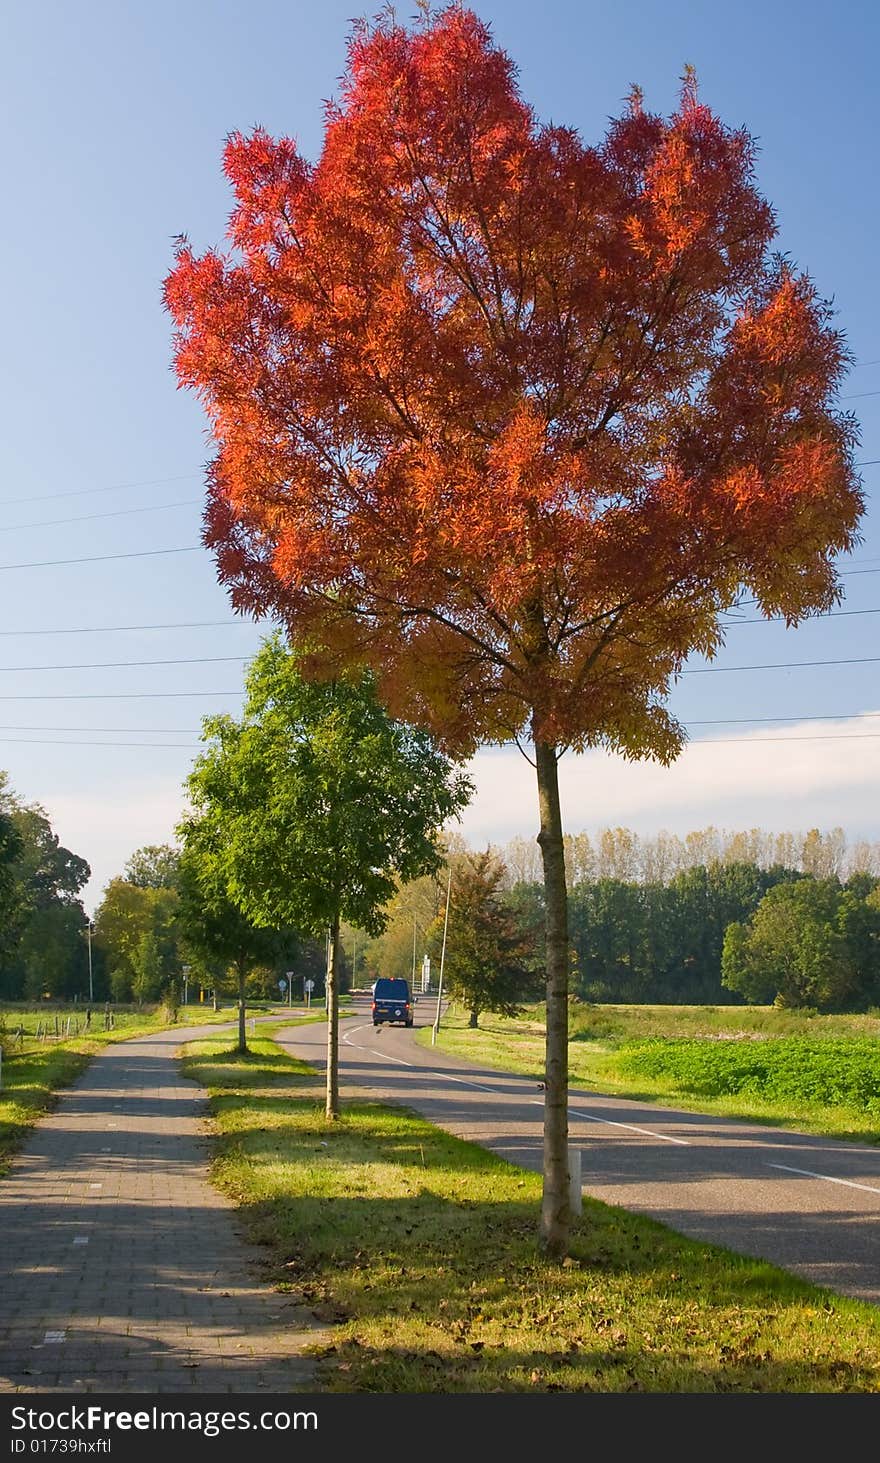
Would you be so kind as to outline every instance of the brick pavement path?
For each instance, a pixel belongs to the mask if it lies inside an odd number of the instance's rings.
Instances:
[[[259,1253],[237,1234],[232,1204],[208,1184],[204,1090],[181,1077],[175,1053],[183,1040],[217,1033],[217,1026],[160,1033],[106,1047],[36,1129],[0,1186],[0,1392],[295,1392],[309,1389],[314,1364],[300,1352],[322,1334],[313,1317],[258,1280]]]

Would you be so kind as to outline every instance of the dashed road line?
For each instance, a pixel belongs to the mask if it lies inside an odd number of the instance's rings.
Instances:
[[[880,1195],[880,1188],[811,1171],[780,1164],[765,1161],[765,1166],[826,1181],[835,1184]]]

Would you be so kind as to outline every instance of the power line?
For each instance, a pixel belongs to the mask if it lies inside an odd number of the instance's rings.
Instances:
[[[200,628],[231,628],[243,625],[253,625],[257,622],[239,620],[234,621],[161,623],[142,625],[129,625],[52,629],[0,630],[0,637],[17,636],[43,636],[127,632],[135,632]]]
[[[861,711],[853,713],[830,713],[823,715],[775,716],[761,717],[725,718],[706,720],[695,720],[685,723],[686,727],[751,724],[769,724],[781,722],[791,722],[796,723],[814,721],[824,722],[837,720],[846,721],[855,720],[864,717],[880,717],[880,711],[871,712]]]
[[[113,484],[101,487],[77,490],[67,490],[60,492],[38,495],[28,495],[18,498],[0,500],[0,508],[26,503],[54,500],[61,498],[89,495],[144,486],[161,485],[183,481],[190,481],[204,476],[203,470],[170,477]]]
[[[686,743],[687,748],[701,747],[706,748],[733,744],[750,745],[766,742],[788,742],[843,741],[880,739],[880,733],[859,733],[838,735],[821,734],[805,736],[716,738],[702,738]],[[156,743],[152,742],[118,742],[53,739],[17,738],[0,737],[0,744],[23,745],[95,747],[102,748],[130,747],[134,748],[200,750],[197,744]]]
[[[826,618],[849,616],[871,615],[880,613],[880,608],[868,608],[860,610],[848,610],[824,612],[818,615],[808,617],[803,623],[808,623]],[[730,628],[738,625],[757,624],[784,623],[784,616],[762,616],[746,619],[733,618],[725,622],[725,628]]]
[[[780,663],[772,663],[741,666],[717,666],[686,669],[678,673],[682,675],[695,674],[722,673],[740,671],[750,671],[774,669],[807,668],[872,663],[880,663],[880,657],[871,657],[844,659],[836,659]]]
[[[712,738],[698,739],[687,744],[689,747],[726,745],[733,744],[754,744],[760,742],[802,742],[825,741],[846,741],[862,739],[880,739],[880,733],[860,733],[856,734],[830,735],[811,735],[804,737],[793,736],[742,738]]]
[[[198,746],[189,743],[185,744],[152,742],[119,742],[97,741],[70,741],[62,739],[41,739],[0,737],[0,744],[23,745],[96,747],[108,748],[117,747],[131,747],[159,749],[183,749],[191,751],[198,750]]]
[[[243,689],[238,689],[226,691],[155,692],[147,693],[88,693],[38,694],[0,694],[0,701],[17,700],[36,700],[41,701],[111,699],[172,699],[202,697],[240,697]]]
[[[880,395],[880,390],[873,390],[871,391],[863,392],[841,396],[839,400],[846,400],[859,399],[868,397],[872,397]]]
[[[250,660],[251,656],[213,656],[209,657],[94,663],[74,663],[34,666],[0,666],[0,673],[56,671],[91,669],[186,665],[212,663],[244,663]]]
[[[54,731],[68,733],[122,735],[154,734],[159,735],[200,735],[200,729],[190,728],[139,728],[67,727],[17,724],[15,725],[0,725],[0,731],[12,731],[44,732]]]
[[[53,561],[38,561],[29,563],[0,565],[0,571],[8,570],[27,569],[37,567],[49,567],[142,557],[178,554],[199,551],[203,546],[197,545],[177,548],[111,554]]]
[[[201,499],[190,499],[166,504],[145,506],[95,514],[81,515],[60,519],[2,526],[0,532],[7,532],[30,529],[90,522],[97,520],[173,509],[200,504]]]

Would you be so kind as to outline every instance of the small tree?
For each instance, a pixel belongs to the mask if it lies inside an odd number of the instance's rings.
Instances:
[[[187,844],[198,830],[209,849],[219,897],[230,900],[252,923],[269,928],[289,924],[317,935],[329,931],[326,995],[328,1032],[326,1112],[329,1118],[338,1116],[338,1002],[341,919],[373,934],[383,926],[383,909],[400,880],[412,879],[440,863],[434,840],[442,823],[466,804],[471,785],[436,748],[429,735],[391,720],[377,700],[368,672],[324,684],[303,678],[298,660],[276,636],[267,641],[249,668],[244,716],[240,724],[227,717],[206,719],[204,727],[211,746],[199,759],[188,783],[195,814],[180,829]]]
[[[249,973],[257,967],[274,964],[282,954],[296,947],[297,941],[294,932],[261,927],[243,913],[239,905],[229,897],[225,862],[217,837],[217,824],[213,818],[192,816],[179,829],[185,843],[177,866],[177,883],[180,895],[180,917],[187,944],[196,956],[207,965],[215,963],[225,968],[233,967],[236,975],[238,1002],[238,1052],[247,1053],[246,1022],[246,983]]]
[[[450,921],[444,966],[444,982],[450,995],[469,1010],[471,1028],[477,1028],[482,1011],[511,1016],[519,1014],[520,1004],[535,982],[528,965],[529,941],[511,908],[504,901],[501,892],[506,873],[503,863],[490,849],[485,852],[459,856],[453,866]],[[435,945],[439,945],[443,923],[441,918],[432,932]]]

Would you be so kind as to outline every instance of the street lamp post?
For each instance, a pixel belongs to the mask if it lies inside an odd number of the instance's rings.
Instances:
[[[184,998],[183,1003],[185,1009],[188,1003],[188,977],[190,969],[190,965],[186,964],[182,966],[182,971],[184,982]]]
[[[436,1013],[432,1029],[432,1046],[436,1044],[440,1023],[441,1005],[443,989],[443,977],[446,945],[451,891],[452,868],[450,863],[449,870],[446,903],[441,954],[439,980]]]
[[[89,919],[86,928],[88,944],[89,985],[89,1001],[93,1003],[93,973],[92,950],[91,938],[93,925],[91,919]]]

